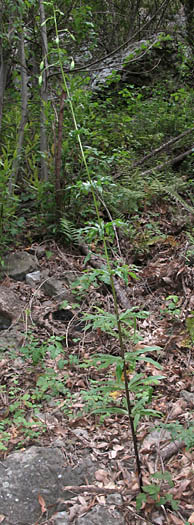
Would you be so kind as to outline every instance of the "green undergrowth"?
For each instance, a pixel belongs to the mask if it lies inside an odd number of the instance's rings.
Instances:
[[[38,339],[29,334],[24,345],[19,352],[10,352],[11,359],[20,357],[23,363],[23,375],[15,369],[9,375],[9,388],[7,392],[6,386],[1,386],[1,396],[7,396],[7,407],[0,424],[1,441],[0,450],[5,452],[15,440],[18,449],[29,443],[42,439],[44,434],[48,430],[42,407],[59,407],[64,421],[73,420],[84,416],[92,418],[97,426],[101,425],[111,417],[127,417],[128,413],[125,391],[124,364],[122,356],[105,353],[98,353],[85,358],[67,348],[65,337],[53,336],[41,343]],[[135,350],[134,348],[142,339],[138,326],[139,321],[149,318],[149,311],[132,308],[119,314],[119,319],[122,336],[125,343],[125,353],[124,357],[127,368],[127,378],[129,391],[132,398],[131,411],[135,432],[138,437],[138,426],[141,420],[149,419],[151,427],[158,417],[160,421],[159,428],[164,428],[170,432],[172,439],[184,440],[187,449],[191,450],[194,446],[193,437],[193,424],[192,420],[186,427],[179,423],[164,424],[165,418],[162,412],[152,408],[152,401],[157,398],[163,378],[163,372],[160,357],[160,348],[152,346]],[[150,484],[143,486],[141,491],[137,498],[137,511],[150,499],[156,506],[165,505],[175,511],[179,508],[179,504],[168,491],[166,487],[173,488],[173,482],[169,473],[159,472],[157,476],[150,476]],[[109,337],[114,338],[119,343],[118,321],[115,314],[96,307],[93,311],[84,315],[85,331],[91,330],[96,333],[103,332]],[[177,295],[166,297],[166,309],[163,313],[173,318],[179,316]],[[145,364],[149,364],[158,370],[158,375],[149,375],[146,371]],[[73,388],[71,382],[72,375],[78,378],[78,385],[81,379],[82,386],[77,387],[75,380]],[[75,281],[75,286],[83,287],[86,292],[86,282],[82,283],[82,277],[79,283]],[[192,320],[190,316],[187,328],[192,337]],[[94,282],[88,277],[88,288]],[[94,280],[99,277],[94,269]],[[107,282],[106,271],[104,270],[105,282]],[[87,386],[83,385],[87,375]]]
[[[9,395],[5,417],[0,422],[1,441],[0,450],[6,450],[11,439],[11,427],[16,427],[21,435],[21,440],[18,440],[17,447],[21,446],[30,439],[38,439],[46,430],[45,424],[38,419],[44,403],[48,404],[53,400],[60,408],[65,418],[78,418],[85,414],[90,414],[101,423],[112,415],[127,415],[126,399],[124,395],[125,387],[123,373],[123,362],[121,357],[108,354],[95,354],[86,359],[82,359],[74,353],[69,352],[63,337],[53,336],[41,343],[33,335],[29,336],[25,345],[21,348],[19,355],[23,362],[24,372],[21,379],[21,373],[14,370],[9,379],[9,393],[6,392],[6,387],[1,385],[1,395]],[[134,397],[132,411],[136,429],[142,417],[161,418],[161,427],[170,431],[173,439],[179,439],[184,440],[188,450],[194,446],[193,437],[193,422],[186,429],[179,423],[164,424],[162,412],[157,412],[151,408],[151,402],[159,387],[159,383],[163,378],[161,365],[157,357],[160,352],[160,347],[153,347],[125,352],[125,358],[127,365],[129,377],[129,388]],[[102,330],[118,340],[115,316],[102,310],[97,314],[86,314],[85,319],[87,323],[86,328],[95,331]],[[129,329],[131,332],[131,341],[133,345],[142,339],[136,327],[136,319],[148,317],[148,312],[137,312],[133,309],[120,315],[123,326],[123,334],[125,338],[129,336]],[[69,383],[72,373],[80,377],[87,369],[87,389],[83,387],[78,389],[69,387]],[[135,371],[138,363],[142,364],[149,363],[159,370],[158,376],[149,376],[145,373]],[[10,353],[11,360],[17,356],[13,349]],[[32,416],[28,421],[27,415],[30,409]],[[78,397],[81,408],[77,409]],[[28,388],[24,387],[23,381],[27,382]],[[54,365],[48,366],[48,361]]]
[[[88,221],[95,221],[95,211],[91,190],[95,190],[105,221],[107,221],[107,207],[113,219],[127,219],[135,214],[141,214],[143,206],[151,207],[154,199],[163,198],[181,206],[191,213],[193,206],[193,158],[192,154],[184,159],[178,168],[166,167],[160,172],[143,173],[159,164],[167,162],[189,148],[192,143],[191,135],[186,135],[170,148],[165,149],[142,165],[134,167],[146,154],[193,126],[193,92],[191,88],[184,87],[176,88],[172,81],[167,81],[152,89],[146,86],[139,88],[130,85],[120,90],[116,97],[107,91],[107,96],[103,99],[94,98],[92,92],[85,90],[83,77],[76,76],[71,79],[70,86],[79,132],[83,145],[91,180],[86,180],[85,173],[77,142],[77,132],[72,129],[72,123],[69,115],[68,100],[65,106],[65,113],[63,127],[61,187],[62,196],[61,217],[70,222],[74,228],[86,227]],[[15,137],[12,127],[17,119],[17,99],[16,110],[12,115],[12,106],[7,105],[3,118],[4,144],[1,148],[0,201],[0,213],[1,245],[5,250],[11,241],[17,239],[25,229],[31,232],[31,240],[40,228],[49,235],[60,235],[60,224],[56,222],[55,205],[55,185],[53,141],[50,125],[52,118],[52,106],[48,102],[47,119],[50,152],[49,161],[50,181],[44,182],[39,179],[40,156],[38,146],[38,131],[36,125],[36,105],[31,101],[31,119],[26,128],[22,167],[14,194],[10,197],[8,193],[8,182],[12,167],[12,157],[14,157]]]
[[[52,336],[49,340],[40,344],[39,340],[30,335],[25,345],[21,349],[19,354],[24,364],[24,374],[29,385],[28,389],[24,389],[23,378],[16,370],[10,378],[10,383],[8,395],[9,399],[6,417],[1,421],[1,450],[6,449],[6,442],[12,438],[9,429],[13,424],[23,435],[23,441],[19,441],[18,447],[27,439],[36,438],[47,428],[38,420],[38,414],[41,410],[41,405],[49,402],[53,399],[60,405],[63,398],[62,411],[65,417],[70,418],[80,417],[83,413],[99,417],[101,422],[112,414],[127,415],[127,408],[124,393],[125,387],[123,375],[123,363],[121,357],[104,354],[98,354],[86,359],[81,359],[75,354],[71,354],[66,346],[63,337]],[[162,376],[148,377],[144,373],[135,373],[137,362],[151,363],[160,371],[162,366],[151,356],[161,350],[157,347],[152,347],[145,350],[126,352],[125,357],[130,375],[129,386],[134,395],[133,415],[136,428],[141,417],[146,416],[161,417],[162,415],[151,409],[149,405],[154,393],[154,385],[157,385]],[[86,314],[85,319],[87,323],[86,328],[95,330],[102,329],[106,333],[118,339],[115,316],[101,310],[100,316]],[[134,343],[141,338],[136,329],[136,315],[143,319],[149,315],[146,311],[135,314],[133,310],[120,315],[123,323],[124,336],[126,337],[125,327],[132,330]],[[88,385],[87,389],[81,388],[73,390],[68,386],[72,371],[77,375],[84,374],[87,369]],[[30,409],[32,413],[31,421],[26,421],[26,415]],[[76,407],[78,398],[82,406],[78,411]],[[48,367],[47,363],[48,359],[52,361],[54,366]],[[6,387],[2,386],[1,391],[2,395],[6,393]],[[97,371],[100,379],[93,379]],[[14,358],[13,350],[9,357]]]

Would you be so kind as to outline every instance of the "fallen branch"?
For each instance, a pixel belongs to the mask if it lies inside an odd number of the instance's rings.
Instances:
[[[100,494],[110,494],[117,493],[122,494],[122,490],[117,488],[107,488],[101,487],[103,488],[93,485],[82,485],[78,486],[74,485],[76,486],[65,486],[64,488],[65,492],[67,490],[78,493],[80,494],[85,492],[89,493]]]
[[[187,130],[176,137],[170,140],[166,143],[162,145],[158,148],[154,150],[147,155],[142,158],[141,160],[136,162],[131,166],[130,170],[142,164],[148,160],[150,158],[163,150],[167,148],[171,145],[178,141],[183,137],[189,134],[194,131],[194,128],[190,128],[192,129]]]
[[[139,492],[140,491],[136,490],[121,488],[114,487],[112,488],[100,487],[93,485],[82,485],[78,486],[75,485],[71,486],[65,486],[63,490],[68,491],[74,492],[80,494],[84,493],[93,494],[103,494],[105,495],[112,494],[116,493],[121,495],[122,496],[127,495],[131,495],[131,498],[134,498]]]
[[[174,158],[159,165],[147,170],[140,174],[143,176],[147,175],[153,172],[154,171],[160,171],[167,166],[175,164],[180,161],[187,156],[192,153],[194,153],[194,146],[193,144],[192,148]]]
[[[175,440],[175,441],[170,443],[167,447],[160,452],[160,455],[163,460],[169,459],[171,457],[177,452],[181,449],[185,447],[185,443],[186,442],[182,441]]]

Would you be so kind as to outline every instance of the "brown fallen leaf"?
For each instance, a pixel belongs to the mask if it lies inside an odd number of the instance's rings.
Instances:
[[[182,414],[184,409],[185,409],[187,405],[185,401],[183,399],[179,399],[178,401],[174,403],[173,407],[170,412],[169,417],[171,419],[175,418]]]
[[[72,506],[69,512],[68,518],[69,516],[69,521],[72,522],[75,517],[79,514],[80,506],[80,504],[79,506],[76,502],[76,504]]]
[[[175,495],[177,500],[181,499],[181,498],[183,495],[185,491],[190,484],[191,483],[191,479],[183,479],[179,485],[179,486],[174,488],[174,491],[173,491]]]
[[[100,469],[95,472],[95,477],[97,481],[102,481],[100,482],[106,483],[108,478],[108,472],[106,470]]]
[[[188,522],[193,525],[194,523],[194,511],[189,518],[188,521]]]
[[[44,514],[47,510],[44,498],[39,494],[38,495],[38,501],[40,505],[42,514]]]
[[[171,514],[170,516],[168,515],[169,520],[170,518],[170,523],[172,523],[174,525],[184,525],[184,521],[183,523],[182,519],[179,518],[175,515]]]

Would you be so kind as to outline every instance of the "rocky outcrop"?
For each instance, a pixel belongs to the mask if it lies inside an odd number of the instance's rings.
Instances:
[[[65,489],[65,486],[74,485],[78,486],[92,481],[95,472],[99,466],[96,462],[92,461],[89,455],[81,460],[79,464],[75,467],[67,465],[65,460],[65,456],[59,447],[54,447],[46,448],[33,446],[28,449],[12,453],[6,460],[0,462],[0,483],[1,487],[0,496],[0,514],[3,519],[3,525],[31,525],[35,523],[39,523],[42,516],[43,502],[45,507],[45,514],[48,518],[52,516],[52,522],[56,525],[67,525],[69,522],[66,504],[66,501],[73,497],[72,493]],[[99,525],[105,523],[108,525],[124,525],[123,519],[117,510],[113,510],[109,511],[108,507],[97,505],[83,517],[76,518],[74,523],[81,525]]]

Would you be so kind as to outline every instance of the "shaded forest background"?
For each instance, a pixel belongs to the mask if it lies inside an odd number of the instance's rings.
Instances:
[[[105,220],[110,220],[107,210],[113,219],[118,218],[125,221],[128,237],[135,238],[136,232],[130,221],[146,206],[151,206],[153,199],[160,197],[178,202],[191,213],[193,202],[193,144],[192,140],[193,116],[193,31],[194,9],[192,1],[115,1],[107,0],[84,2],[66,0],[66,2],[18,1],[4,0],[1,5],[0,106],[0,215],[1,249],[4,254],[11,243],[23,238],[28,242],[48,236],[61,236],[61,229],[66,240],[76,238],[78,230],[95,220],[95,211],[91,196],[91,185],[88,181],[78,139],[81,140],[101,213]],[[101,84],[107,56],[113,59],[113,72]],[[122,66],[114,67],[114,59],[129,46],[129,53]],[[72,118],[71,103],[76,114]]]

